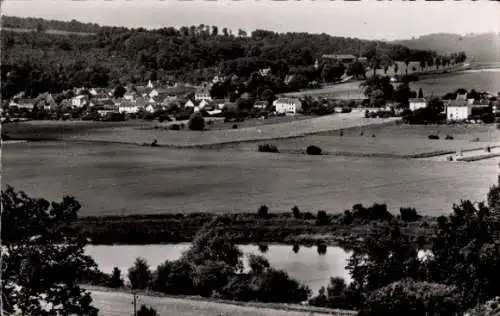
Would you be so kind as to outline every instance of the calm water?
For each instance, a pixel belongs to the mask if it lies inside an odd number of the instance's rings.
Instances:
[[[320,287],[328,284],[330,277],[342,277],[349,281],[350,279],[349,275],[345,269],[350,253],[345,251],[341,248],[335,247],[328,247],[325,255],[319,255],[316,247],[300,247],[298,253],[293,253],[291,245],[269,245],[268,251],[264,253],[260,252],[258,246],[252,245],[241,245],[240,248],[246,257],[249,253],[264,255],[273,267],[285,270],[288,273],[302,283],[308,285],[316,294]],[[122,275],[126,275],[128,270],[133,264],[137,257],[142,257],[146,259],[152,269],[154,269],[160,264],[168,260],[176,260],[181,256],[182,252],[188,249],[189,243],[183,243],[181,244],[134,246],[123,245],[115,246],[87,246],[86,253],[94,258],[102,272],[110,273],[116,266],[122,271]]]

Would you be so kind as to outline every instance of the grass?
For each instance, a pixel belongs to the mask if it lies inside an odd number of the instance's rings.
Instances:
[[[5,133],[12,138],[21,138],[32,137],[71,140],[93,141],[137,144],[150,143],[156,138],[159,145],[174,147],[187,147],[208,146],[225,143],[295,137],[307,134],[329,131],[333,129],[344,129],[350,127],[391,121],[391,119],[365,119],[360,111],[352,113],[324,116],[273,124],[226,130],[191,131],[154,130],[143,129],[150,123],[133,121],[111,124],[65,122],[44,123],[30,122],[30,124],[20,123],[10,123],[5,126]]]
[[[281,152],[296,153],[303,152],[308,145],[315,145],[321,147],[326,154],[356,157],[414,158],[453,153],[459,150],[482,149],[487,146],[500,145],[500,131],[496,129],[494,124],[486,125],[400,125],[389,123],[344,129],[342,137],[340,131],[330,131],[296,138],[273,140],[272,144],[276,145]],[[244,143],[230,145],[230,147],[241,150],[251,151],[264,142]],[[439,140],[429,140],[427,135],[436,134],[443,136]],[[443,135],[454,135],[454,140],[445,140]],[[478,137],[480,141],[474,141]]]
[[[202,212],[231,213],[254,212],[262,204],[266,204],[272,212],[287,212],[296,204],[301,210],[314,212],[321,209],[334,213],[342,212],[356,203],[370,205],[376,202],[385,203],[393,210],[409,206],[415,207],[421,213],[427,215],[437,215],[449,213],[452,204],[462,199],[483,200],[490,185],[496,182],[498,166],[492,159],[468,164],[421,160],[301,155],[259,153],[254,146],[252,151],[187,149],[179,150],[121,145],[109,145],[72,142],[37,142],[20,144],[4,144],[2,151],[2,182],[26,191],[30,195],[59,201],[63,193],[74,195],[82,204],[81,216],[99,215],[168,214]],[[319,144],[327,152],[329,147]]]
[[[223,314],[226,315],[259,316],[263,315],[276,316],[285,315],[289,316],[310,315],[312,313],[320,315],[357,315],[352,311],[345,311],[301,306],[295,305],[275,304],[247,303],[217,300],[192,297],[172,297],[163,295],[156,293],[139,293],[139,305],[144,304],[152,307],[156,309],[160,316],[168,315],[173,316],[179,315],[186,316],[192,315],[195,316],[210,316]],[[131,303],[132,295],[127,290],[119,290],[109,291],[109,289],[98,287],[87,287],[91,292],[93,300],[93,305],[100,309],[100,315],[107,316],[118,316],[130,314],[133,311]]]

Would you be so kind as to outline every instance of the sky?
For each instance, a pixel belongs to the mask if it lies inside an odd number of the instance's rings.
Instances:
[[[428,2],[421,0],[411,2],[400,0],[389,1],[363,0],[358,2],[337,0],[291,0],[285,1],[257,0],[79,0],[4,0],[2,4],[2,14],[14,16],[43,18],[68,21],[74,19],[79,21],[118,26],[156,28],[170,26],[178,27],[203,24],[216,25],[220,28],[227,27],[235,32],[240,28],[250,32],[256,29],[263,29],[281,32],[298,32],[325,33],[336,36],[391,40],[409,38],[434,33],[454,33],[461,34],[491,32],[500,32],[500,3],[493,1],[472,1],[468,0],[456,1]]]

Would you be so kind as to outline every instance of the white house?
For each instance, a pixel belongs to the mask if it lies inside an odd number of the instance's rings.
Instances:
[[[419,109],[425,108],[427,107],[427,103],[425,99],[423,98],[410,98],[409,101],[409,107],[411,111],[415,111]]]
[[[446,113],[448,122],[449,121],[460,121],[467,120],[471,113],[472,106],[465,100],[452,100],[454,101],[450,101],[446,108]]]
[[[79,95],[72,98],[72,106],[77,108],[81,108],[81,107],[85,106],[88,101],[88,97],[85,95]]]
[[[210,85],[209,87],[208,83],[204,83],[195,93],[195,100],[199,100],[212,101],[212,97],[210,95]]]
[[[278,113],[283,114],[295,114],[301,110],[302,108],[302,104],[300,100],[292,98],[279,98],[273,102],[273,106],[275,107],[275,111]]]
[[[118,110],[120,113],[133,114],[134,114],[139,112],[142,107],[143,109],[143,107],[137,104],[130,102],[123,102],[119,105]]]
[[[20,98],[10,101],[9,106],[10,107],[16,107],[20,109],[22,108],[25,109],[31,110],[34,108],[36,101],[35,99],[24,98]]]
[[[259,100],[254,102],[254,108],[261,109],[266,109],[267,107],[267,103],[268,105],[267,101],[263,101]]]

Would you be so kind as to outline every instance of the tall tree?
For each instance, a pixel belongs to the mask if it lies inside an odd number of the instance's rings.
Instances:
[[[98,310],[91,306],[92,299],[90,293],[80,288],[79,283],[97,271],[97,267],[94,261],[88,256],[84,255],[84,247],[87,241],[66,224],[76,220],[80,205],[74,198],[66,196],[59,202],[49,202],[43,199],[31,198],[21,191],[15,191],[11,186],[1,193],[2,201],[1,233],[2,247],[2,312],[8,315],[18,311],[23,315],[38,315],[42,316],[65,315],[97,315]]]
[[[146,289],[150,287],[152,280],[152,274],[149,266],[144,258],[138,257],[133,266],[129,269],[128,274],[129,281],[132,289]]]

